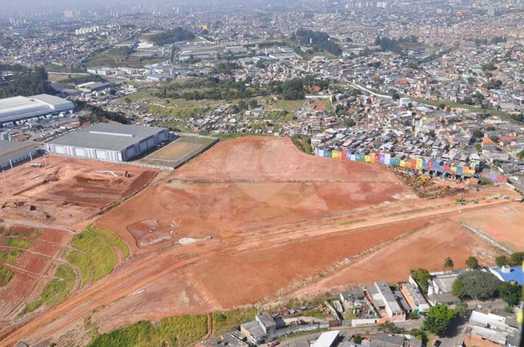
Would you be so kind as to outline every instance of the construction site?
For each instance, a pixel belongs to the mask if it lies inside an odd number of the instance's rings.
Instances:
[[[515,221],[524,218],[524,208],[519,195],[506,185],[482,187],[472,181],[445,183],[437,179],[405,177],[383,166],[350,161],[340,161],[307,155],[299,151],[290,139],[273,137],[245,137],[221,142],[174,170],[159,172],[134,166],[48,157],[45,164],[28,163],[6,173],[3,179],[19,179],[21,184],[0,187],[2,199],[1,219],[37,220],[48,225],[70,226],[77,233],[87,224],[115,233],[129,247],[129,257],[122,259],[113,272],[79,291],[75,291],[64,301],[29,318],[6,321],[3,338],[6,345],[23,339],[31,343],[59,341],[61,336],[80,344],[87,335],[86,318],[102,333],[141,320],[154,320],[179,314],[202,313],[248,305],[264,305],[298,296],[309,297],[352,284],[403,278],[416,266],[439,271],[445,258],[450,257],[458,264],[473,254],[486,265],[493,264],[496,256],[522,248]]]
[[[49,155],[10,170],[1,173],[0,178],[2,182],[0,186],[0,218],[10,221],[41,223],[48,225],[68,228],[73,227],[78,223],[82,224],[104,211],[113,205],[145,188],[157,174],[158,170],[146,169],[135,166],[69,158]]]

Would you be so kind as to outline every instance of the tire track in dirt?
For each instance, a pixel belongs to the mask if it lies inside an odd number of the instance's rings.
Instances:
[[[135,291],[166,275],[198,261],[205,253],[195,257],[183,257],[175,262],[171,263],[172,255],[168,253],[160,256],[149,257],[148,261],[143,261],[137,266],[132,266],[123,271],[119,271],[82,290],[64,302],[47,311],[2,337],[1,344],[6,346],[14,344],[22,339],[33,336],[30,340],[41,341],[41,337],[48,338],[58,331],[62,331],[79,319],[83,319],[97,308],[111,303],[119,299],[130,295]],[[160,257],[167,259],[158,259]]]

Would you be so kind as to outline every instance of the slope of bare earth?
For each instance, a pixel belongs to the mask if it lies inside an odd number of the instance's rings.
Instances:
[[[409,256],[406,252],[412,242],[416,252],[428,251],[426,244],[438,240],[440,249],[445,249],[455,241],[460,241],[452,252],[468,254],[471,250],[468,235],[455,228],[440,236],[431,232],[434,219],[447,218],[481,208],[509,204],[509,200],[490,198],[491,191],[465,193],[465,199],[475,199],[477,203],[464,206],[457,205],[454,197],[430,200],[418,199],[394,174],[379,166],[311,157],[299,152],[288,139],[251,137],[222,142],[178,170],[167,178],[159,181],[98,219],[96,225],[115,231],[131,246],[133,256],[114,273],[71,297],[65,302],[20,327],[4,339],[4,343],[12,343],[23,337],[31,343],[57,337],[73,329],[82,329],[73,323],[88,318],[103,332],[142,319],[157,319],[171,315],[231,308],[240,305],[267,301],[299,290],[319,280],[319,276],[397,246],[399,260],[406,269],[418,266],[419,258]],[[142,226],[149,233],[162,232],[171,239],[148,246],[139,245],[130,227]],[[477,243],[475,254],[485,254],[485,261],[491,261],[495,253],[488,244]],[[383,263],[376,277],[398,278],[402,272],[393,269],[390,276]]]
[[[411,270],[417,268],[423,268],[433,271],[441,271],[446,257],[452,258],[457,267],[463,268],[466,260],[469,256],[476,256],[483,265],[493,265],[495,257],[505,253],[483,240],[477,237],[459,224],[445,217],[428,220],[428,224],[416,232],[393,242],[379,252],[375,252],[355,261],[324,278],[291,294],[295,296],[310,296],[333,290],[341,290],[350,285],[369,283],[379,280],[395,282],[407,279]]]
[[[520,203],[513,203],[515,204],[501,206],[494,208],[487,214],[482,211],[476,211],[455,219],[461,222],[471,226],[477,229],[495,239],[514,251],[524,251],[524,228],[523,224],[524,220],[524,204]]]

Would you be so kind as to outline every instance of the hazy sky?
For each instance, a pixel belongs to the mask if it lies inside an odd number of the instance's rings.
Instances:
[[[189,2],[186,0],[0,0],[0,5],[2,9],[11,12],[30,12],[47,10],[54,11],[68,9],[74,9],[78,10],[93,9],[108,7],[119,7],[128,8],[140,6],[149,7],[159,5],[173,6]],[[194,2],[200,0],[192,0]]]
[[[40,13],[44,11],[51,11],[55,12],[67,9],[82,10],[92,9],[93,10],[107,8],[120,8],[130,10],[141,8],[148,9],[152,9],[160,7],[181,7],[213,4],[215,8],[219,5],[226,4],[237,4],[256,3],[260,5],[264,5],[269,2],[278,3],[288,3],[296,0],[0,0],[0,7],[3,10],[0,16],[14,14]]]

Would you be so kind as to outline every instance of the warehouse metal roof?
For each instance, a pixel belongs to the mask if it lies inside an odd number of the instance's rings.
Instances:
[[[167,129],[156,127],[148,127],[129,125],[125,125],[109,123],[98,123],[90,127],[78,130],[64,135],[48,142],[51,144],[70,146],[84,148],[100,149],[116,151],[121,151],[148,138],[166,130]]]
[[[57,97],[45,94],[42,94],[29,97],[19,96],[8,98],[0,99],[0,123],[4,123],[37,117],[53,113],[68,111],[74,109],[74,104],[70,101]]]
[[[12,142],[0,140],[0,166],[3,166],[9,163],[10,160],[14,160],[23,156],[32,151],[36,150],[41,144],[34,142]]]

